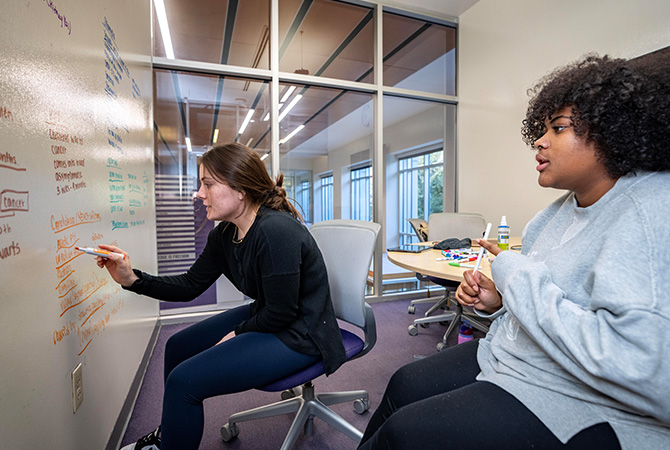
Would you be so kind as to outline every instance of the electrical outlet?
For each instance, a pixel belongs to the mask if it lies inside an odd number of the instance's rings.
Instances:
[[[75,413],[83,401],[83,387],[82,370],[82,366],[80,362],[71,374],[72,388],[73,414]]]

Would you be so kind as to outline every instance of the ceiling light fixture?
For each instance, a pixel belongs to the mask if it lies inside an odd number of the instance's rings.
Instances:
[[[277,122],[281,122],[283,119],[291,110],[301,99],[304,96],[301,94],[297,94],[294,98],[284,110],[280,115]]]
[[[242,135],[246,129],[250,121],[252,116],[255,111],[255,109],[251,108],[248,112],[238,132],[239,135]]]
[[[305,125],[300,125],[288,135],[286,137],[279,141],[279,145],[286,143],[289,140],[302,130],[304,127],[305,129]]]
[[[262,161],[266,159],[270,154],[270,152],[267,152],[267,153],[262,156],[261,156],[260,160]]]
[[[192,149],[190,137],[185,137],[185,140],[188,152],[192,152]]]
[[[262,120],[265,122],[267,122],[269,120],[270,116],[270,112],[267,112],[265,116],[264,116]]]
[[[217,143],[219,133],[219,129],[218,128],[214,130],[213,140],[212,138],[212,140],[213,144]]]
[[[296,88],[295,86],[289,86],[289,87],[285,93],[280,101],[280,103],[285,103]]]
[[[169,29],[165,6],[163,0],[154,0],[154,4],[160,29],[166,55],[167,58],[174,60],[175,58],[174,52]]]

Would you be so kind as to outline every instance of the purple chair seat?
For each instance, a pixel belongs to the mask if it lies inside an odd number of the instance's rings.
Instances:
[[[277,392],[296,387],[314,379],[325,373],[325,369],[323,361],[318,361],[312,365],[296,373],[257,389],[268,392]],[[364,346],[364,341],[354,334],[346,330],[340,329],[347,360],[350,360],[361,352]]]

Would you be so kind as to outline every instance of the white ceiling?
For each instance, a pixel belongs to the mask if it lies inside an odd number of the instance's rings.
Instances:
[[[413,8],[417,8],[457,17],[463,13],[476,3],[479,1],[477,0],[392,0],[387,3],[390,4],[405,5]]]

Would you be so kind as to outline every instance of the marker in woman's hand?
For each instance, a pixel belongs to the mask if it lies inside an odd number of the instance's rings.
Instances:
[[[121,257],[125,259],[125,255],[121,253],[112,252],[105,250],[87,247],[75,247],[76,250],[80,251],[96,256],[100,256],[106,258],[107,258],[111,255],[116,255]]]
[[[479,269],[482,257],[485,250],[483,246],[480,247],[480,248],[474,268],[474,272],[477,272]],[[492,224],[488,222],[483,239],[485,242],[488,238],[492,227]]]

